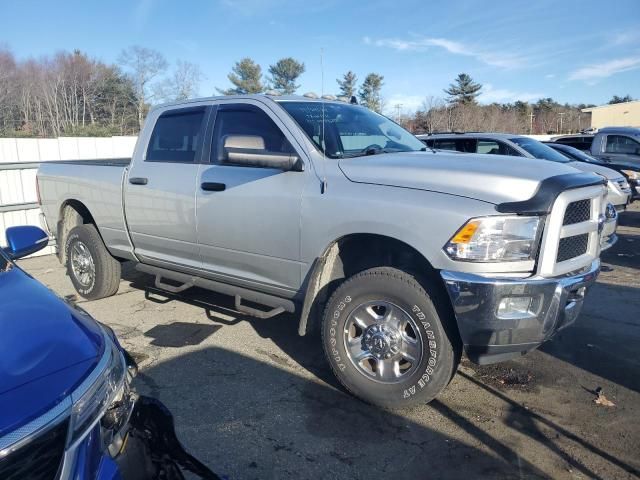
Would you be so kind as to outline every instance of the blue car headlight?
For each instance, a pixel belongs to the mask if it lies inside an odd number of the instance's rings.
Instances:
[[[69,445],[73,444],[83,436],[104,414],[113,403],[119,401],[128,391],[127,386],[125,361],[122,353],[108,335],[104,333],[105,343],[105,353],[94,371],[77,390],[77,397],[72,395],[73,404],[71,418]]]

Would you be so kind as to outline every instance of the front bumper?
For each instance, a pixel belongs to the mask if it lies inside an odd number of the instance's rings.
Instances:
[[[556,278],[539,278],[515,279],[489,278],[478,275],[444,270],[440,272],[443,279],[450,298],[466,353],[471,360],[480,364],[494,363],[515,357],[534,349],[561,329],[573,323],[581,310],[586,290],[596,280],[600,267],[600,260],[595,260],[586,272],[571,276]],[[526,301],[527,296],[532,300],[525,311],[513,312],[502,308],[513,299]]]
[[[618,238],[615,232],[617,228],[618,216],[619,213],[617,209],[610,214],[612,215],[607,217],[603,225],[600,244],[601,251],[604,251],[610,248],[617,242]]]

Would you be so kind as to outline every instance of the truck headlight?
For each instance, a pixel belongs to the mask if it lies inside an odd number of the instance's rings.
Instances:
[[[105,344],[108,354],[103,356],[96,369],[98,373],[96,378],[90,377],[93,381],[83,394],[77,399],[73,398],[73,403],[71,419],[71,428],[72,434],[68,443],[72,444],[86,432],[105,412],[110,405],[125,394],[126,372],[125,362],[122,353],[108,335],[104,334]]]
[[[449,257],[455,260],[478,262],[501,262],[534,260],[536,252],[540,217],[512,216],[490,216],[470,219],[449,241],[444,248]]]

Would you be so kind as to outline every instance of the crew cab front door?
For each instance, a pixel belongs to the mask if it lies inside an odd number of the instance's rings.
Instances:
[[[217,107],[211,135],[209,162],[201,164],[196,197],[197,219],[197,235],[203,267],[209,275],[224,281],[255,288],[286,296],[299,288],[301,283],[300,242],[300,221],[302,197],[307,171],[284,171],[280,169],[241,165],[234,162],[227,152],[226,143],[230,138],[248,141],[265,153],[277,155],[297,154],[292,145],[295,141],[288,130],[271,110],[258,102],[247,100],[246,103],[232,102],[221,102]]]
[[[126,219],[136,254],[141,261],[171,268],[177,266],[201,267],[196,236],[195,191],[205,129],[210,108],[205,106],[169,109],[163,112],[154,112],[147,122],[155,122],[150,138],[140,138],[140,145],[147,141],[147,148],[134,159],[124,189],[124,199]]]
[[[599,157],[616,163],[640,165],[640,141],[630,136],[619,134],[607,134],[602,143],[603,145],[603,151]]]

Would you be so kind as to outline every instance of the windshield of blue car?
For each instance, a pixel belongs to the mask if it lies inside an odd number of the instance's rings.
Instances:
[[[329,102],[325,103],[316,101],[281,101],[280,104],[302,128],[319,150],[323,151],[327,157],[334,158],[352,157],[383,153],[422,151],[426,150],[425,145],[414,136],[394,122],[383,116],[361,106]],[[324,110],[324,126],[322,121]]]
[[[577,160],[592,163],[604,163],[597,159],[576,148],[568,146],[565,146],[558,150],[562,153],[566,151],[566,154],[572,157]]]
[[[548,160],[560,163],[567,163],[571,161],[570,159],[548,146],[536,140],[525,137],[514,137],[509,140],[518,145],[529,153],[535,158]]]

